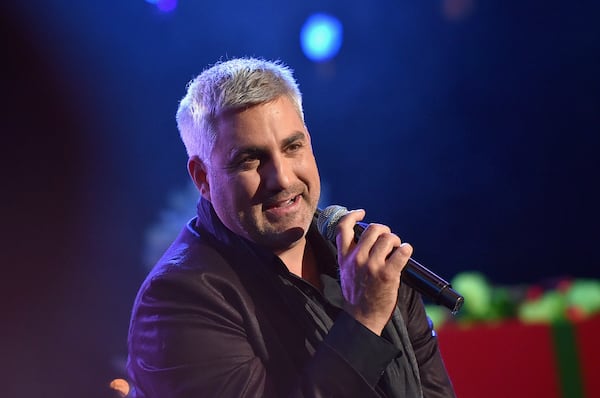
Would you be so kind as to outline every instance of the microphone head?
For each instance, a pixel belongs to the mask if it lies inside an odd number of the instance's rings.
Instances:
[[[317,221],[317,226],[319,231],[326,239],[330,241],[335,242],[335,231],[338,223],[341,217],[348,213],[347,208],[337,205],[332,205],[327,207],[319,213]]]

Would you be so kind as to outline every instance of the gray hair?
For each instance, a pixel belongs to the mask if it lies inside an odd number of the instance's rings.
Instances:
[[[220,62],[205,70],[187,85],[187,93],[180,102],[176,117],[179,132],[189,157],[198,156],[206,163],[210,163],[210,156],[216,140],[216,120],[223,112],[239,110],[255,105],[272,101],[283,95],[287,96],[296,107],[300,118],[304,120],[301,92],[290,68],[279,61],[269,61],[253,58],[238,58]]]

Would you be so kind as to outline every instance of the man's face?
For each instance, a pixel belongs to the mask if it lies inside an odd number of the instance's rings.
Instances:
[[[270,248],[275,252],[281,252],[293,246],[304,237],[312,219],[320,194],[320,181],[308,131],[292,103],[287,97],[283,96],[273,101],[221,116],[217,126],[217,137],[207,171],[207,191],[203,194],[212,204],[220,219],[231,231],[256,243]]]

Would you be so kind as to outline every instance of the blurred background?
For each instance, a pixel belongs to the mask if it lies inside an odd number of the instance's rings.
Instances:
[[[447,279],[465,271],[478,271],[494,284],[515,285],[600,276],[598,189],[600,136],[600,3],[589,0],[574,2],[553,0],[509,2],[494,0],[241,2],[200,2],[175,0],[80,2],[50,0],[43,2],[5,2],[0,5],[2,52],[2,175],[5,182],[2,197],[1,377],[5,397],[109,397],[108,382],[124,375],[129,312],[138,287],[154,261],[194,211],[196,194],[188,183],[185,151],[177,133],[174,115],[188,81],[215,61],[241,55],[283,60],[294,69],[304,95],[305,111],[323,181],[322,205],[334,204],[367,209],[367,220],[386,223],[415,247],[414,257]]]

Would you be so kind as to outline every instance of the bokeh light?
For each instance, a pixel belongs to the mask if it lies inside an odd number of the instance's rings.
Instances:
[[[174,10],[176,8],[177,4],[177,0],[158,0],[157,3],[157,7],[160,11],[165,12],[170,12]]]
[[[343,38],[343,31],[341,22],[336,18],[328,14],[318,13],[310,16],[303,25],[300,35],[301,46],[304,53],[311,60],[317,62],[322,62],[334,58],[340,50]]]
[[[177,0],[144,0],[148,3],[155,5],[159,11],[164,12],[170,12],[174,10],[177,6]]]

